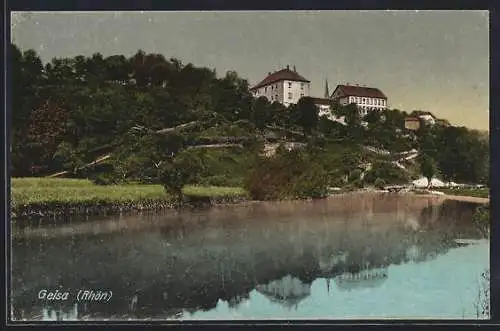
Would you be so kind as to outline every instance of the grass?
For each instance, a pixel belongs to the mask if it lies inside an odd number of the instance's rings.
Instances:
[[[466,188],[448,188],[444,189],[436,189],[448,195],[452,195],[467,196],[473,197],[488,198],[489,196],[489,188],[480,188],[476,189]]]
[[[90,186],[95,187],[96,185],[89,180],[85,179],[50,178],[36,177],[24,177],[22,178],[12,178],[11,181],[12,188],[18,189],[19,188],[44,188],[67,187],[73,187],[77,188],[82,187],[88,187]]]
[[[215,197],[213,198],[222,197],[247,197],[247,192],[243,188],[237,187],[229,187],[207,186],[202,186],[188,185],[183,188],[183,193],[186,195],[198,197]]]
[[[119,202],[149,200],[169,200],[170,198],[161,185],[112,185],[106,186],[96,185],[87,180],[69,179],[20,178],[12,180],[11,199],[11,204],[13,207],[33,204],[58,203],[65,203],[72,204],[90,202],[94,201],[99,202]]]
[[[57,204],[69,204],[69,205],[95,202],[96,204],[103,203],[135,202],[149,200],[170,201],[171,197],[169,196],[161,185],[132,184],[116,185],[95,185],[91,181],[83,179],[62,179],[40,178],[13,178],[11,182],[11,206],[14,208],[32,205]],[[203,197],[239,197],[246,196],[246,192],[241,188],[236,187],[194,186],[187,186],[183,189],[183,193],[187,195]]]

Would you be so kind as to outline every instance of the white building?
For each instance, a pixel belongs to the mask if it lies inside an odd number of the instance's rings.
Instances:
[[[304,78],[304,77],[297,73],[295,67],[291,70],[288,65],[286,68],[273,73],[269,72],[267,77],[250,89],[250,90],[256,98],[263,96],[267,98],[271,102],[278,102],[288,107],[291,104],[296,104],[302,97],[309,96],[310,92],[310,81]]]
[[[348,85],[338,85],[332,94],[331,98],[338,101],[340,105],[356,104],[356,105],[360,111],[361,116],[367,115],[370,110],[378,109],[382,110],[388,108],[388,100],[385,94],[380,91],[379,89],[370,87],[355,85],[356,86]]]
[[[421,119],[425,124],[430,125],[435,125],[437,120],[436,118],[431,112],[419,110],[415,110],[409,115],[412,116],[417,117]]]

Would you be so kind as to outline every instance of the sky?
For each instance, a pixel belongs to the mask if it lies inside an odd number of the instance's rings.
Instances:
[[[389,107],[409,111],[417,109],[431,111],[438,117],[447,119],[453,124],[487,131],[489,127],[489,19],[487,11],[464,11],[324,11],[154,12],[32,12],[12,13],[11,34],[12,41],[23,50],[35,49],[45,63],[56,57],[71,57],[82,54],[88,56],[98,51],[105,56],[116,54],[132,55],[141,49],[147,52],[161,53],[167,58],[175,57],[186,63],[214,68],[219,75],[233,69],[253,85],[264,79],[268,72],[295,65],[298,73],[311,81],[311,96],[324,97],[326,79],[332,91],[337,84],[359,84],[378,88],[387,95]]]

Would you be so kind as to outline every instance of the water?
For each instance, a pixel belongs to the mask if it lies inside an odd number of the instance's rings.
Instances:
[[[17,229],[13,240],[12,311],[14,320],[76,320],[195,319],[380,319],[386,318],[409,319],[477,319],[479,310],[476,306],[480,301],[481,273],[489,268],[489,241],[470,223],[474,205],[432,198],[385,195],[363,195],[316,201],[288,203],[265,203],[239,207],[216,208],[209,211],[191,211],[109,218],[94,221]],[[79,290],[113,291],[110,301],[78,301],[75,297]],[[69,293],[67,300],[40,300],[37,293],[44,289]],[[474,239],[464,243],[455,239]]]

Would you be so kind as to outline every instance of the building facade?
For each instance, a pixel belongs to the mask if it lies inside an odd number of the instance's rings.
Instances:
[[[428,111],[419,110],[415,110],[410,113],[410,116],[414,117],[418,117],[425,125],[429,125],[432,126],[436,124],[437,119],[432,113]]]
[[[338,101],[340,105],[355,104],[359,109],[361,116],[367,115],[369,111],[378,109],[380,110],[387,109],[388,105],[388,99],[386,95],[377,88],[355,85],[356,86],[348,85],[338,85],[332,94],[331,99]]]
[[[420,127],[420,119],[417,117],[408,117],[406,118],[405,119],[405,128],[409,130],[415,131],[419,129]]]
[[[267,77],[250,89],[254,97],[266,97],[271,102],[278,102],[288,107],[289,105],[297,103],[302,97],[309,96],[310,92],[310,81],[298,74],[295,68],[291,69],[288,65],[286,68],[273,73],[269,72]]]

